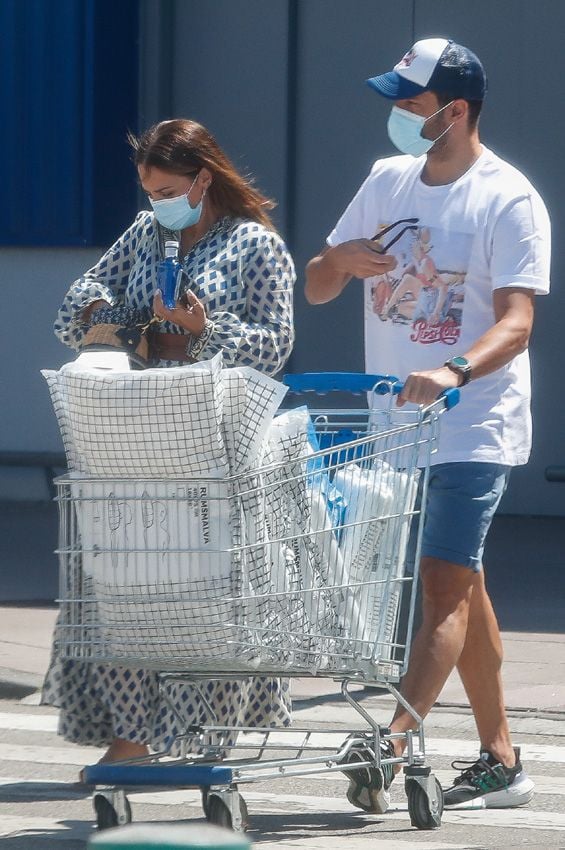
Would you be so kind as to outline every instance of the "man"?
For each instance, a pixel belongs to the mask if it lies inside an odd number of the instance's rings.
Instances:
[[[482,63],[470,50],[440,37],[418,41],[392,71],[366,81],[382,96],[394,102],[388,123],[389,138],[404,155],[378,160],[328,238],[326,248],[307,265],[306,295],[310,303],[324,303],[339,296],[352,277],[365,278],[365,343],[367,372],[397,374],[405,383],[397,403],[430,404],[447,388],[464,387],[460,404],[442,419],[439,447],[431,469],[420,565],[423,604],[422,624],[414,640],[408,669],[401,688],[404,699],[424,718],[456,665],[473,710],[480,739],[479,760],[466,766],[445,794],[445,806],[513,807],[529,802],[534,789],[511,742],[501,683],[502,646],[498,626],[483,580],[482,559],[485,537],[513,466],[527,463],[531,438],[528,342],[533,320],[535,295],[549,292],[549,220],[542,200],[524,176],[481,144],[477,124],[487,85]],[[386,812],[393,773],[389,763],[381,769],[360,769],[350,774],[349,801],[368,811]],[[412,286],[402,284],[412,246],[424,236],[430,245],[426,255],[437,269],[431,277],[411,272]],[[414,726],[413,718],[399,704],[390,730],[402,733]],[[376,311],[374,293],[380,280],[387,280],[389,299]],[[382,742],[382,755],[388,758],[401,754],[404,742]]]

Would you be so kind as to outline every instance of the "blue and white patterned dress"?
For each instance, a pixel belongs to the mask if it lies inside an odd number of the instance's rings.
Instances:
[[[226,217],[217,222],[181,259],[186,284],[204,304],[208,320],[202,336],[196,338],[170,322],[159,326],[163,332],[186,334],[188,354],[192,360],[207,359],[221,351],[225,366],[248,365],[272,375],[281,370],[290,353],[294,338],[292,309],[295,274],[292,260],[281,237],[257,222]],[[72,742],[106,747],[116,736],[161,750],[189,725],[210,722],[201,698],[189,684],[170,684],[167,695],[175,710],[160,696],[156,672],[118,668],[59,659],[55,647],[44,685],[41,702],[60,707],[59,733]],[[55,334],[66,344],[77,350],[88,327],[82,322],[81,313],[91,303],[101,298],[113,305],[133,306],[150,316],[157,275],[157,265],[164,255],[164,241],[174,235],[157,224],[151,212],[140,212],[131,226],[89,271],[71,285],[55,322]],[[206,681],[200,686],[222,725],[264,726],[287,725],[290,721],[290,702],[288,680],[257,677],[244,681]]]

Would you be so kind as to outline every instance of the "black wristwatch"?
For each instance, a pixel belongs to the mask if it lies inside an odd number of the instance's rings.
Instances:
[[[452,371],[461,376],[462,380],[459,386],[465,386],[471,379],[471,366],[468,360],[462,356],[456,356],[449,359],[443,364]]]

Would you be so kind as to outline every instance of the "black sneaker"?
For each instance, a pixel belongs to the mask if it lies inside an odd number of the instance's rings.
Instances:
[[[520,748],[515,748],[516,762],[514,767],[508,768],[503,765],[488,751],[481,752],[479,759],[474,762],[458,761],[452,762],[452,768],[462,771],[450,788],[444,790],[444,808],[510,808],[520,806],[529,802],[533,796],[534,783],[527,775],[522,766],[520,759]]]
[[[344,771],[349,778],[349,786],[347,792],[347,798],[352,805],[369,813],[384,814],[390,806],[390,796],[389,789],[394,777],[394,772],[392,763],[381,764],[379,769],[375,764],[374,739],[368,735],[353,735],[359,743],[352,746],[344,760],[343,764],[373,763],[356,769]],[[381,760],[395,759],[395,753],[391,741],[380,741],[380,752]]]

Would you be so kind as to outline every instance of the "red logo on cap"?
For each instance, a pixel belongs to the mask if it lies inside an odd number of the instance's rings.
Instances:
[[[412,49],[407,52],[400,62],[399,65],[403,67],[408,67],[412,64],[416,57],[416,52]]]

